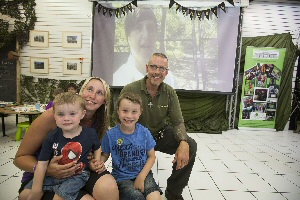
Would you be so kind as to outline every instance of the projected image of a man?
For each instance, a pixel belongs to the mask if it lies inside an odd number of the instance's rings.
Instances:
[[[158,32],[158,28],[156,16],[151,8],[145,8],[141,9],[137,8],[132,12],[127,13],[125,20],[125,32],[127,40],[130,50],[130,54],[127,59],[126,63],[122,64],[113,74],[113,86],[123,86],[127,84],[140,79],[145,76],[146,72],[146,65],[150,57],[156,50],[156,45]],[[174,86],[174,79],[173,75],[170,75],[170,78],[166,78],[165,82],[172,85],[170,86]]]

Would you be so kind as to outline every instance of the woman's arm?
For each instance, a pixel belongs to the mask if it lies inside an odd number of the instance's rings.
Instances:
[[[46,171],[47,169],[48,161],[38,161],[35,173],[34,172],[34,177],[33,182],[32,189],[28,198],[28,200],[30,200],[41,199],[41,198],[43,195],[42,186],[43,188],[43,183],[45,176]]]
[[[42,144],[48,133],[52,130],[56,128],[56,124],[54,118],[53,112],[51,107],[49,110],[47,110],[38,117],[33,121],[25,135],[15,156],[14,162],[15,166],[16,166],[22,170],[29,172],[33,172],[33,167],[36,165],[37,161],[35,155],[42,145]]]

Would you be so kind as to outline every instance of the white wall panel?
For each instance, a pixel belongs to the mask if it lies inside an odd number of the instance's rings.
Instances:
[[[49,31],[49,47],[45,48],[39,47],[30,47],[29,43],[22,48],[20,60],[21,62],[21,74],[31,76],[55,79],[68,80],[72,79],[81,80],[91,75],[91,55],[92,17],[93,3],[85,0],[66,0],[62,1],[54,0],[36,0],[36,11],[37,21],[35,25],[35,30]],[[84,58],[82,65],[82,75],[63,75],[63,58],[76,58],[74,59]],[[82,36],[82,48],[62,48],[62,31],[73,32],[81,32]],[[49,74],[36,74],[30,73],[30,57],[42,57],[49,58]]]
[[[244,9],[243,29],[242,34],[243,37],[250,37],[271,35],[285,33],[290,32],[293,38],[293,42],[296,44],[300,29],[300,1],[296,0],[255,0],[251,2],[250,1],[250,5]]]

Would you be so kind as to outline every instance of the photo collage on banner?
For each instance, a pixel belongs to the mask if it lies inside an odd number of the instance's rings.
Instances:
[[[279,49],[268,47],[261,48],[251,47],[247,47],[246,52],[245,64],[243,78],[240,110],[239,127],[266,128],[275,128],[275,121],[278,95],[280,88],[280,81],[281,81],[283,65],[286,49]]]

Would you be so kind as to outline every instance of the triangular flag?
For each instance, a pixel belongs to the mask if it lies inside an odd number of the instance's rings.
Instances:
[[[176,11],[177,11],[181,8],[181,4],[180,6],[177,2],[176,5]]]
[[[100,12],[102,7],[104,7],[100,4],[98,4],[98,14]]]
[[[199,19],[200,21],[202,16],[202,11],[198,10],[196,12],[197,16]]]
[[[204,11],[204,13],[207,19],[209,19],[210,11],[210,9],[208,9]]]
[[[120,8],[124,16],[126,13],[126,7],[124,6]]]
[[[134,6],[135,5],[136,8],[137,6],[137,0],[135,0],[131,2]]]
[[[111,18],[114,12],[114,10],[113,9],[109,9],[109,14]]]
[[[234,6],[234,4],[233,0],[227,0],[228,2]]]
[[[213,7],[215,8],[211,8],[211,11],[216,15],[214,16],[218,17],[217,12],[217,6]]]
[[[115,10],[115,14],[118,19],[120,16],[120,9],[118,8],[116,9]]]
[[[184,7],[182,7],[182,12],[185,16],[187,14],[188,8]]]
[[[127,4],[126,6],[132,13],[132,8],[131,3],[129,4]]]
[[[191,20],[194,19],[195,13],[196,11],[191,9],[190,8],[189,13]]]
[[[105,15],[108,10],[106,7],[103,7],[103,15]]]
[[[220,8],[226,13],[225,3],[223,2],[217,6]]]
[[[176,0],[170,0],[169,9],[174,5],[175,1]]]

